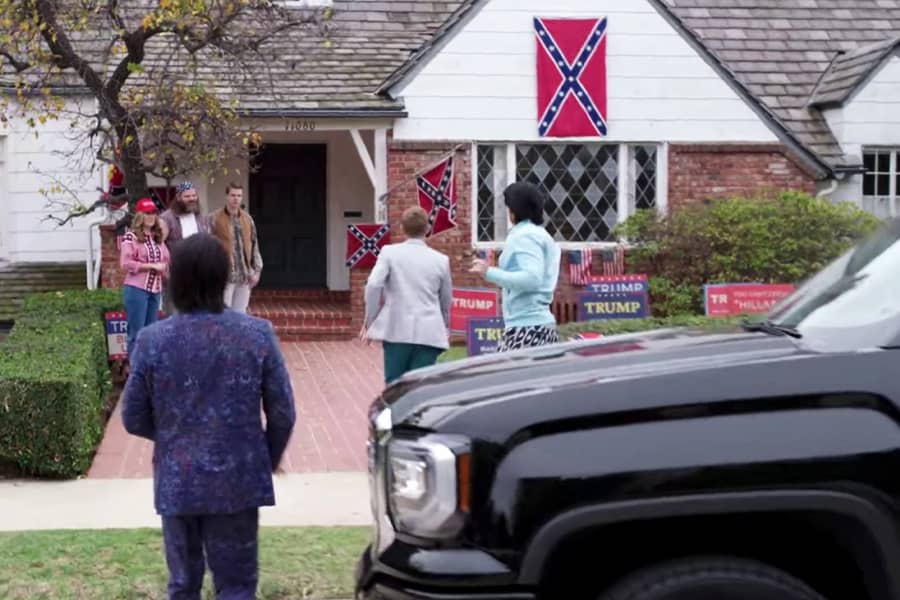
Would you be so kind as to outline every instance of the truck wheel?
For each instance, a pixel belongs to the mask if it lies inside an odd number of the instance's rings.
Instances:
[[[733,558],[703,558],[699,557],[668,562],[645,568],[628,576],[600,596],[599,600],[827,600],[800,580],[784,572],[757,561]]]

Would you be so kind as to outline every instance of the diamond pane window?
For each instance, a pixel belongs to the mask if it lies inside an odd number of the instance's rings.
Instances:
[[[494,203],[494,174],[495,170],[494,147],[490,146],[477,146],[477,204],[476,208],[477,220],[477,241],[494,241],[494,222],[495,218]]]
[[[537,185],[545,191],[548,199],[546,228],[558,241],[575,242],[601,242],[614,240],[611,231],[618,222],[617,200],[618,194],[618,146],[593,144],[577,145],[553,144],[524,144],[516,146],[516,179]]]
[[[634,150],[634,163],[635,176],[634,180],[635,186],[634,193],[635,209],[639,210],[656,208],[657,202],[657,192],[656,188],[657,176],[657,150],[655,146],[636,146]]]

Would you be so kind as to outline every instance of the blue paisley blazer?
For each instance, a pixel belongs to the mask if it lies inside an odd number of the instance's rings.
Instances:
[[[142,329],[138,334],[123,395],[122,419],[128,432],[154,441],[153,463],[155,508],[162,515],[228,514],[275,503],[272,477],[290,438],[295,420],[294,400],[289,376],[270,322],[226,309],[223,313],[177,314]],[[260,413],[265,412],[265,426]]]

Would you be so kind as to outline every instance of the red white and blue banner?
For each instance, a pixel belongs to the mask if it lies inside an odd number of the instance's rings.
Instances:
[[[346,251],[346,266],[352,268],[366,268],[374,266],[382,247],[390,242],[389,224],[352,224],[347,226]]]
[[[429,222],[428,237],[456,227],[457,203],[454,164],[453,155],[416,178],[418,198],[418,204],[428,214]]]
[[[553,19],[535,17],[534,22],[537,49],[536,66],[537,82],[538,130],[541,137],[602,137],[608,134],[607,113],[607,72],[606,61],[607,39],[607,18],[587,19]]]

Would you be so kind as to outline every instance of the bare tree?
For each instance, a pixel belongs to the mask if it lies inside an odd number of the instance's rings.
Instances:
[[[0,0],[0,80],[6,80],[14,93],[0,96],[0,121],[19,115],[32,125],[66,116],[65,92],[77,87],[87,91],[92,102],[82,103],[73,116],[93,160],[116,165],[123,173],[128,202],[149,194],[148,174],[169,180],[184,174],[224,172],[226,161],[251,155],[260,137],[242,125],[239,97],[264,88],[274,93],[271,65],[278,60],[278,41],[291,30],[304,28],[327,44],[330,9],[288,9],[275,0]],[[61,223],[91,212],[107,201],[123,201],[113,197],[98,202],[73,204]]]

